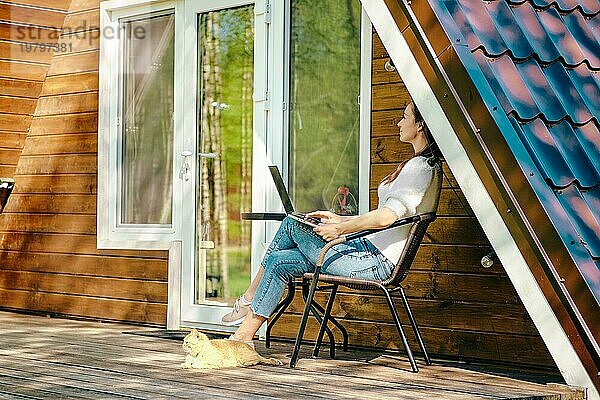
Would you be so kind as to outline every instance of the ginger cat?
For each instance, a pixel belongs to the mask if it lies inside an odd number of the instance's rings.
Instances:
[[[211,340],[204,334],[193,328],[192,331],[184,338],[182,346],[184,350],[187,354],[184,363],[180,365],[183,368],[206,369],[216,369],[232,367],[246,367],[259,364],[276,365],[282,365],[282,362],[274,358],[264,358],[248,345],[242,342],[224,339],[217,339]]]

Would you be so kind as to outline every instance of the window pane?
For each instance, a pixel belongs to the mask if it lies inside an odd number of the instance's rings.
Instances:
[[[122,153],[121,222],[128,224],[170,224],[172,220],[173,114],[174,54],[174,15],[170,14],[133,21],[123,22],[123,32],[125,37],[123,91],[121,155]]]
[[[292,11],[290,101],[290,142],[289,163],[291,195],[298,210],[307,211],[318,209],[326,209],[345,214],[356,214],[358,210],[358,168],[359,134],[360,130],[358,96],[360,92],[360,30],[361,8],[358,0],[292,0]]]

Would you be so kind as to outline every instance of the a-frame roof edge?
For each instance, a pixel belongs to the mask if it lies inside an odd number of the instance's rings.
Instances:
[[[590,398],[600,398],[599,387],[597,342],[581,311],[591,312],[592,326],[596,326],[598,318],[593,314],[595,301],[588,303],[590,309],[579,309],[570,297],[556,269],[557,265],[574,264],[567,251],[553,252],[551,258],[544,247],[544,243],[562,243],[522,171],[521,166],[500,134],[494,136],[495,143],[488,143],[482,128],[498,130],[497,124],[468,75],[463,75],[472,85],[461,82],[463,92],[459,94],[443,65],[453,65],[443,57],[449,58],[458,69],[463,68],[458,52],[462,50],[461,45],[454,46],[445,34],[426,0],[413,2],[412,8],[400,0],[361,0],[365,9],[410,93],[419,107],[441,148],[448,163],[487,235],[503,263],[512,282],[568,384],[588,387]],[[437,32],[431,42],[420,26],[427,26],[429,32]],[[491,151],[500,151],[503,157],[494,157]],[[463,101],[465,95],[472,100],[467,104]],[[532,222],[530,215],[537,216]]]

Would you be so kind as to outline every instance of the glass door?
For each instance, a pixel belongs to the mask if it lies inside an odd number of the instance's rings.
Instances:
[[[250,283],[252,260],[252,222],[241,220],[241,213],[252,211],[253,151],[254,135],[255,25],[255,2],[232,0],[216,2],[191,2],[186,12],[187,24],[185,31],[186,51],[186,84],[194,101],[188,98],[185,107],[186,124],[184,157],[189,164],[184,170],[190,174],[190,187],[184,199],[185,207],[193,208],[184,222],[182,252],[182,325],[222,329],[220,319]]]
[[[196,231],[195,302],[199,304],[210,302],[221,305],[232,305],[234,300],[241,295],[250,282],[251,250],[251,223],[240,219],[241,213],[251,211],[252,174],[253,111],[254,17],[253,4],[238,7],[198,14],[198,78],[198,132],[197,143],[199,144],[196,199],[198,213]]]

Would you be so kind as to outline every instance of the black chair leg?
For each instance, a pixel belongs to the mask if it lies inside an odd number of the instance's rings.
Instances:
[[[294,278],[290,278],[288,282],[288,286],[287,293],[286,297],[278,304],[274,312],[275,316],[268,321],[266,330],[265,341],[265,347],[270,349],[271,330],[274,325],[292,302],[294,298],[295,294],[295,288],[296,286]]]
[[[403,329],[398,315],[392,299],[388,291],[384,287],[382,289],[386,297],[387,302],[393,317],[395,323],[403,344],[406,350],[412,370],[412,372],[418,372],[418,368],[414,359],[414,357],[408,343],[405,333]]]
[[[341,332],[343,337],[343,351],[347,352],[348,350],[349,335],[348,335],[347,331],[344,326],[340,323],[333,317],[330,316],[329,319]]]
[[[313,356],[317,357],[319,353],[319,349],[321,345],[324,333],[327,326],[328,320],[330,320],[331,309],[334,302],[338,287],[338,285],[334,285],[327,303],[323,318],[314,348],[313,352]]]
[[[305,306],[294,347],[290,361],[290,367],[294,368],[297,362],[300,348],[302,340],[308,319],[308,317],[312,307],[311,307],[316,289],[318,281],[318,273],[315,273],[310,287]]]
[[[330,350],[330,358],[335,359],[335,338],[333,333],[330,328],[326,327],[325,332],[327,333],[330,344],[329,348]],[[311,308],[311,312],[317,321],[317,322],[320,327],[323,321],[322,315],[324,315],[324,311],[320,311],[315,307],[314,307],[316,303],[313,301]]]
[[[349,335],[348,335],[347,331],[344,326],[333,317],[329,316],[329,321],[333,323],[341,332],[343,337],[343,351],[347,352],[348,350]],[[324,310],[322,306],[316,302],[312,303],[318,311],[322,314],[324,314]],[[327,326],[326,331],[330,337],[329,332],[331,332]],[[306,294],[304,294],[304,298],[306,299]]]
[[[417,340],[420,347],[422,351],[427,365],[431,365],[431,361],[427,352],[415,318],[413,314],[409,304],[408,299],[403,288],[400,286],[400,291],[401,297],[409,319],[415,334]]]
[[[333,323],[341,332],[343,337],[343,351],[348,351],[348,343],[349,337],[347,332],[344,326],[333,317],[331,315],[328,320]],[[314,303],[318,310],[323,314],[324,310],[318,303]]]
[[[325,315],[325,311],[322,306],[315,301],[312,301],[311,308],[311,312],[317,321],[319,325],[322,323],[322,319],[321,315]],[[330,358],[335,359],[335,338],[333,333],[329,327],[326,327],[325,330],[328,336],[330,344]],[[303,288],[302,292],[305,303],[306,304],[308,296],[309,286],[306,281],[303,281]]]

